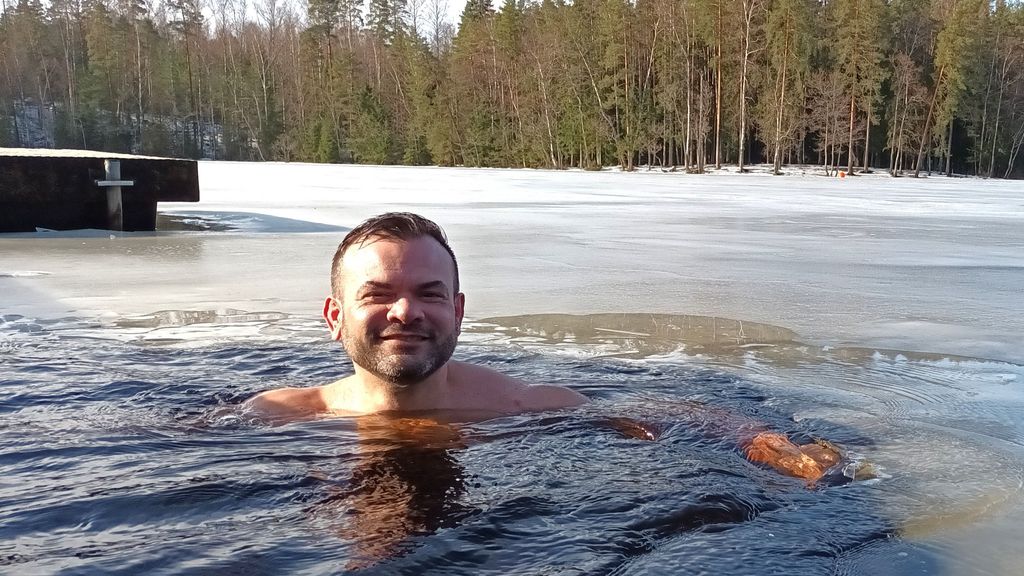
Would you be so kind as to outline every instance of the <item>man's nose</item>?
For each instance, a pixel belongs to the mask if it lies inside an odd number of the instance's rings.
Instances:
[[[388,312],[388,321],[397,322],[404,324],[410,324],[422,318],[422,311],[412,298],[403,297],[396,300],[391,306]]]

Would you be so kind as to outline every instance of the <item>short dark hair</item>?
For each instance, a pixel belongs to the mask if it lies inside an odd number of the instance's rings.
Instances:
[[[459,274],[457,260],[444,232],[435,222],[416,214],[407,212],[389,212],[372,217],[364,221],[347,233],[334,254],[331,270],[331,288],[333,297],[340,298],[342,294],[341,262],[346,251],[352,246],[370,239],[387,239],[407,241],[426,236],[434,239],[442,246],[452,259],[455,272],[453,290],[456,295],[459,291]]]

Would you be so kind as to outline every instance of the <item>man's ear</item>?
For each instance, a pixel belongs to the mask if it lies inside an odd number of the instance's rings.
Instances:
[[[461,328],[464,315],[465,303],[465,297],[464,293],[459,293],[455,295],[454,301],[455,309],[457,320],[457,329],[460,334],[461,332]]]
[[[328,296],[324,302],[323,316],[327,324],[332,339],[339,342],[342,338],[343,322],[343,317],[340,304],[333,296]]]

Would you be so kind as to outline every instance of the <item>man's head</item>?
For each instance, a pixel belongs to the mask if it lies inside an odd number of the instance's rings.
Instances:
[[[420,382],[434,373],[450,359],[459,335],[464,308],[464,297],[458,290],[458,270],[454,255],[442,230],[434,223],[415,214],[389,213],[372,218],[353,229],[341,243],[333,259],[331,276],[332,294],[325,302],[324,314],[333,338],[341,341],[353,362],[368,373],[391,384],[406,386]]]
[[[331,278],[332,295],[337,299],[341,299],[343,283],[343,269],[341,265],[344,255],[351,248],[375,240],[407,241],[420,237],[431,237],[448,253],[454,269],[453,288],[454,293],[459,293],[459,280],[457,260],[444,232],[436,223],[417,214],[405,212],[390,212],[369,218],[351,230],[343,239],[336,251],[332,261]]]

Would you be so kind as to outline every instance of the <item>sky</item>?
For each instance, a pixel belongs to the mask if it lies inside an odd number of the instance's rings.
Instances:
[[[448,6],[449,21],[456,25],[459,21],[460,15],[466,4],[466,0],[447,0]]]

